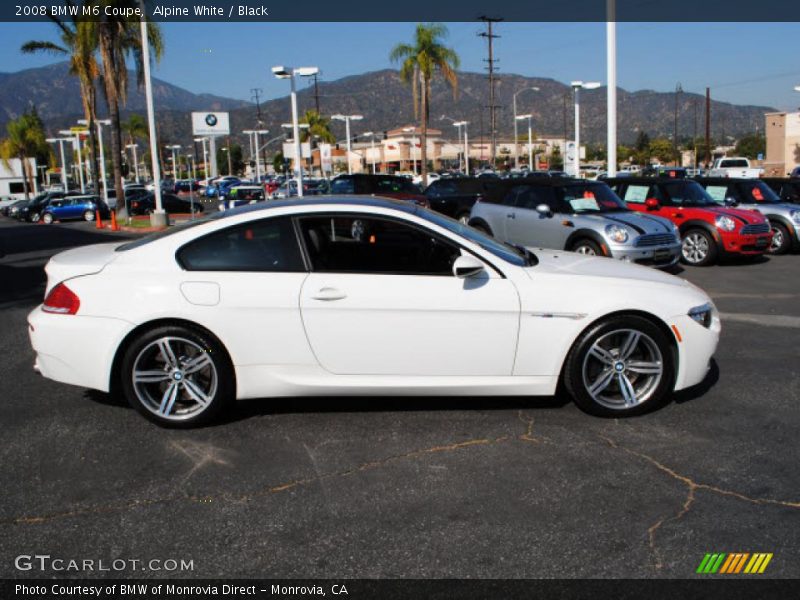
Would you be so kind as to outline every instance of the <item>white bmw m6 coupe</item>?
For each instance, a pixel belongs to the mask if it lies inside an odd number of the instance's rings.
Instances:
[[[720,324],[717,310],[705,292],[679,278],[644,267],[573,253],[507,246],[460,223],[411,203],[375,198],[331,197],[323,199],[278,201],[231,210],[131,242],[87,246],[60,253],[49,260],[45,301],[29,315],[29,332],[36,355],[35,368],[45,377],[68,384],[122,394],[145,416],[164,426],[187,426],[211,420],[236,399],[307,395],[551,395],[563,388],[584,411],[605,417],[638,414],[663,404],[673,392],[702,382],[719,339]]]

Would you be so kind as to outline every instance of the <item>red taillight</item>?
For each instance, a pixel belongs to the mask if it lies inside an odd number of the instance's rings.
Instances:
[[[80,306],[80,301],[77,295],[64,284],[62,282],[52,289],[45,299],[42,310],[51,313],[73,315],[77,313]]]

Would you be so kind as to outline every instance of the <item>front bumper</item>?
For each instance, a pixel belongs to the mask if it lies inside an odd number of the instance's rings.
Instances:
[[[117,319],[45,313],[39,306],[28,315],[29,333],[32,346],[36,354],[34,369],[46,378],[60,382],[107,392],[109,388],[111,367],[117,349],[124,336],[133,328],[131,323]]]
[[[763,254],[769,249],[773,235],[771,231],[764,234],[751,234],[745,235],[734,233],[719,232],[721,240],[721,249],[728,254],[757,255]]]
[[[612,257],[621,260],[647,266],[653,266],[659,268],[667,268],[673,266],[679,262],[681,255],[681,244],[677,242],[673,244],[658,246],[646,247],[622,246],[609,245],[609,250]]]
[[[678,359],[675,391],[691,387],[700,383],[704,380],[708,372],[711,360],[717,348],[721,329],[719,318],[715,313],[711,326],[707,328],[696,322],[687,315],[682,315],[672,318],[669,323],[676,338],[678,350]]]

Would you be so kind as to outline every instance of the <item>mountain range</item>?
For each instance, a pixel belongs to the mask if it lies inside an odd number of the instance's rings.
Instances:
[[[396,70],[386,69],[319,83],[318,99],[314,97],[314,86],[299,85],[298,102],[300,112],[315,108],[317,100],[322,114],[362,114],[364,119],[352,125],[352,135],[366,130],[380,132],[414,123],[411,88],[401,81]],[[258,108],[252,103],[211,94],[196,94],[158,79],[152,79],[160,142],[190,145],[192,137],[189,111],[230,111],[232,132],[238,132],[256,126],[260,110],[262,126],[277,135],[282,131],[280,125],[291,119],[288,96],[263,102]],[[34,104],[51,132],[75,123],[82,113],[78,82],[68,71],[68,64],[63,62],[13,73],[0,73],[0,127]],[[541,136],[573,136],[574,111],[570,86],[553,79],[504,74],[496,76],[497,129],[500,137],[510,137],[513,130],[512,95],[519,90],[536,86],[539,91],[525,91],[517,95],[518,114],[532,114],[534,131]],[[443,136],[455,138],[456,134],[451,122],[440,116],[469,121],[469,139],[476,141],[489,135],[489,87],[486,74],[459,72],[457,96],[439,78],[433,85],[430,111],[431,127],[442,130]],[[672,135],[675,123],[676,93],[649,90],[629,91],[618,88],[618,137],[621,143],[632,143],[641,130],[651,137]],[[712,137],[719,141],[764,129],[764,113],[774,110],[770,107],[711,102]],[[606,88],[581,91],[581,137],[585,142],[603,142],[606,132]],[[677,94],[678,133],[680,138],[703,134],[705,126],[705,97],[684,92]],[[144,91],[136,88],[135,76],[131,74],[128,101],[123,113],[144,112]],[[345,138],[344,123],[333,122],[332,129],[339,140]],[[101,116],[105,110],[101,92],[97,101]],[[246,146],[246,137],[238,133],[237,139]]]

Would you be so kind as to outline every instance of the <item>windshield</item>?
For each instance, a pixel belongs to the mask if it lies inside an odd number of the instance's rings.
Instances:
[[[749,166],[747,159],[726,159],[721,161],[720,168],[748,168]]]
[[[678,183],[668,183],[663,186],[672,203],[676,205],[685,206],[710,206],[718,204],[714,200],[698,182],[685,181]]]
[[[499,242],[472,228],[442,214],[425,209],[419,208],[416,213],[420,217],[446,229],[478,245],[484,250],[505,261],[518,266],[533,266],[539,262],[533,253],[519,246]]]
[[[580,214],[585,213],[600,213],[628,211],[627,207],[607,185],[589,184],[567,185],[560,189],[563,199],[574,213]]]

